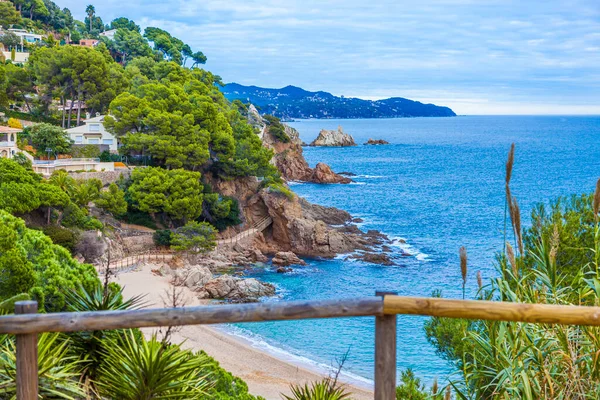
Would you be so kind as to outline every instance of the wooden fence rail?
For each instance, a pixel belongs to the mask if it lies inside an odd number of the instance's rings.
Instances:
[[[37,378],[37,334],[45,332],[64,332],[225,323],[375,316],[375,400],[395,400],[396,370],[396,319],[398,314],[503,321],[555,324],[600,326],[600,307],[569,306],[541,304],[531,304],[427,298],[401,297],[389,292],[377,292],[375,297],[330,300],[187,307],[182,308],[70,313],[34,314],[38,308],[36,302],[16,302],[14,315],[0,317],[0,333],[17,335],[17,400],[34,400],[38,399]]]

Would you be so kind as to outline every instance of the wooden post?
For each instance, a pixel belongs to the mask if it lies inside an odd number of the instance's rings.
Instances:
[[[382,315],[376,316],[375,331],[375,400],[395,400],[396,378],[397,324],[397,315]],[[385,295],[397,295],[397,292],[376,292],[376,295],[382,297],[382,303]]]
[[[37,334],[33,334],[24,334],[16,335],[16,374],[17,400],[38,400],[38,349]],[[15,303],[15,314],[35,314],[38,310],[38,306],[36,301],[20,301]]]

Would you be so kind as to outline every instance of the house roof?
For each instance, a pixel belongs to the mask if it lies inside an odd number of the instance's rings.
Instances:
[[[22,132],[22,129],[7,127],[9,126],[0,126],[0,134],[21,133],[19,132]]]
[[[103,121],[105,116],[104,115],[100,115],[95,117],[94,117],[83,120],[86,123],[92,122],[93,123],[98,122],[102,123]]]

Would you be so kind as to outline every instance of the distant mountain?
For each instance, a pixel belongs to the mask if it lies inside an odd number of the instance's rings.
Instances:
[[[326,92],[310,92],[298,87],[288,86],[281,89],[271,89],[254,86],[246,86],[235,83],[229,83],[221,89],[226,98],[231,101],[237,99],[244,102],[248,101],[260,108],[261,113],[272,114],[282,119],[305,118],[389,118],[412,117],[447,117],[456,115],[450,108],[431,104],[424,104],[420,102],[398,97],[374,101],[355,98],[338,97]]]

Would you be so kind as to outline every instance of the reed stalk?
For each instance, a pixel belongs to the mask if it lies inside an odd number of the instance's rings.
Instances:
[[[477,274],[477,283],[480,291],[483,287],[483,281],[481,271],[478,271]]]
[[[506,165],[505,184],[505,189],[506,195],[505,200],[504,223],[504,238],[503,242],[506,242],[507,231],[508,211],[509,203],[511,199],[510,188],[509,186],[512,175],[513,166],[514,164],[514,159],[515,145],[516,144],[512,143],[509,151]]]
[[[463,299],[465,299],[465,292],[467,277],[468,270],[467,263],[468,258],[467,255],[467,251],[465,247],[463,247],[465,246],[461,247],[459,251],[460,259],[460,264],[462,279],[462,285]]]
[[[452,386],[448,385],[445,392],[444,400],[451,400],[451,393],[452,395],[451,387]]]

